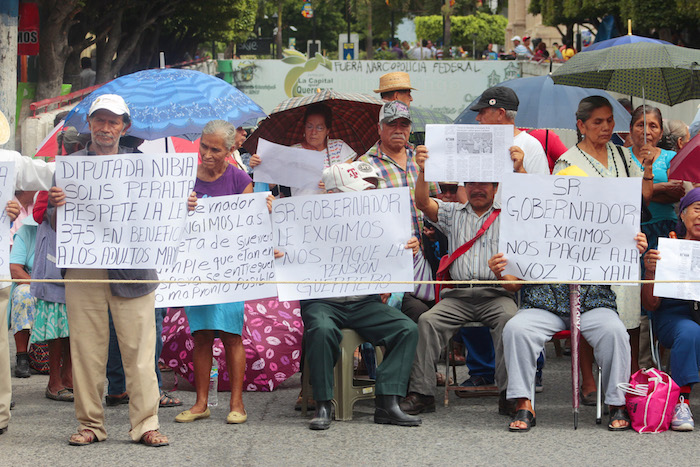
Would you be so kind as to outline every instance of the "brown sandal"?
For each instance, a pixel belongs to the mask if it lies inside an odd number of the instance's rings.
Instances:
[[[69,439],[69,445],[78,446],[83,446],[95,443],[100,441],[92,430],[87,429],[83,429],[72,435]]]
[[[165,446],[169,445],[169,442],[167,436],[163,434],[158,430],[151,430],[144,433],[141,438],[139,442],[147,446],[156,447]]]

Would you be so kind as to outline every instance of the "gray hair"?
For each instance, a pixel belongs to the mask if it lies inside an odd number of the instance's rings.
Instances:
[[[223,120],[210,120],[204,127],[202,131],[202,135],[211,135],[216,134],[222,137],[225,145],[228,150],[235,145],[235,139],[237,131],[236,127],[232,124]]]
[[[678,152],[680,148],[678,146],[678,141],[686,136],[689,128],[685,122],[681,120],[664,120],[662,141],[659,145],[666,149]]]
[[[505,116],[508,121],[514,122],[515,119],[517,114],[517,110],[505,110]]]

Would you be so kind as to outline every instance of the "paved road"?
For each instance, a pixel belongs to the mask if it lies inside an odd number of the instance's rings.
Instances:
[[[545,391],[538,396],[538,426],[529,433],[509,433],[506,428],[507,418],[497,414],[497,398],[461,399],[452,394],[449,408],[439,406],[436,413],[424,415],[422,427],[410,428],[376,425],[372,422],[373,404],[368,401],[357,403],[353,421],[334,422],[327,432],[312,432],[306,428],[307,421],[291,408],[301,387],[298,374],[272,393],[245,393],[244,400],[250,417],[246,424],[236,426],[224,424],[227,413],[226,393],[219,393],[221,404],[213,409],[211,418],[190,424],[177,424],[172,420],[180,408],[161,409],[160,413],[162,429],[171,439],[171,447],[149,448],[131,442],[128,436],[128,408],[124,406],[106,408],[108,438],[106,442],[84,447],[70,447],[66,441],[76,427],[72,404],[53,401],[44,398],[47,376],[33,375],[28,379],[13,378],[15,407],[8,432],[0,437],[0,465],[10,466],[39,465],[61,466],[102,465],[110,466],[175,465],[443,465],[595,465],[696,465],[700,456],[700,433],[666,433],[655,435],[640,435],[634,432],[612,433],[595,424],[595,407],[582,407],[578,431],[573,430],[570,400],[570,359],[551,356],[545,370]],[[194,393],[181,390],[175,393],[187,403],[194,403]],[[173,384],[172,373],[166,373],[166,384]],[[700,415],[700,404],[694,404],[694,411]]]

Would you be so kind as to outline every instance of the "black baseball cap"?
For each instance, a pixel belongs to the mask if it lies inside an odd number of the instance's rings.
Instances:
[[[469,109],[475,111],[490,107],[497,108],[502,108],[506,110],[511,110],[518,111],[519,100],[515,92],[509,88],[501,86],[496,86],[488,89],[484,92],[476,103],[471,105]]]

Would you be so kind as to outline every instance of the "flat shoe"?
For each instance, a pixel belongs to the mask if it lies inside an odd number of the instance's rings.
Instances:
[[[536,426],[536,419],[533,413],[529,410],[521,409],[516,412],[516,414],[511,423],[518,421],[526,423],[526,428],[521,428],[509,426],[509,432],[526,432],[530,430],[530,428]]]
[[[247,421],[247,413],[244,409],[244,411],[241,415],[241,413],[236,411],[232,411],[228,414],[227,419],[226,418],[228,424],[239,424],[243,423]]]
[[[597,391],[593,391],[587,394],[581,393],[580,400],[581,398],[581,403],[586,406],[596,406],[597,404]]]
[[[210,410],[208,407],[205,411],[201,413],[192,413],[189,409],[182,412],[175,417],[175,422],[182,423],[188,423],[193,422],[197,420],[209,418],[211,414]]]
[[[58,401],[73,402],[74,400],[74,395],[72,391],[67,388],[63,388],[56,393],[51,393],[47,386],[45,393],[45,396],[49,399]]]

